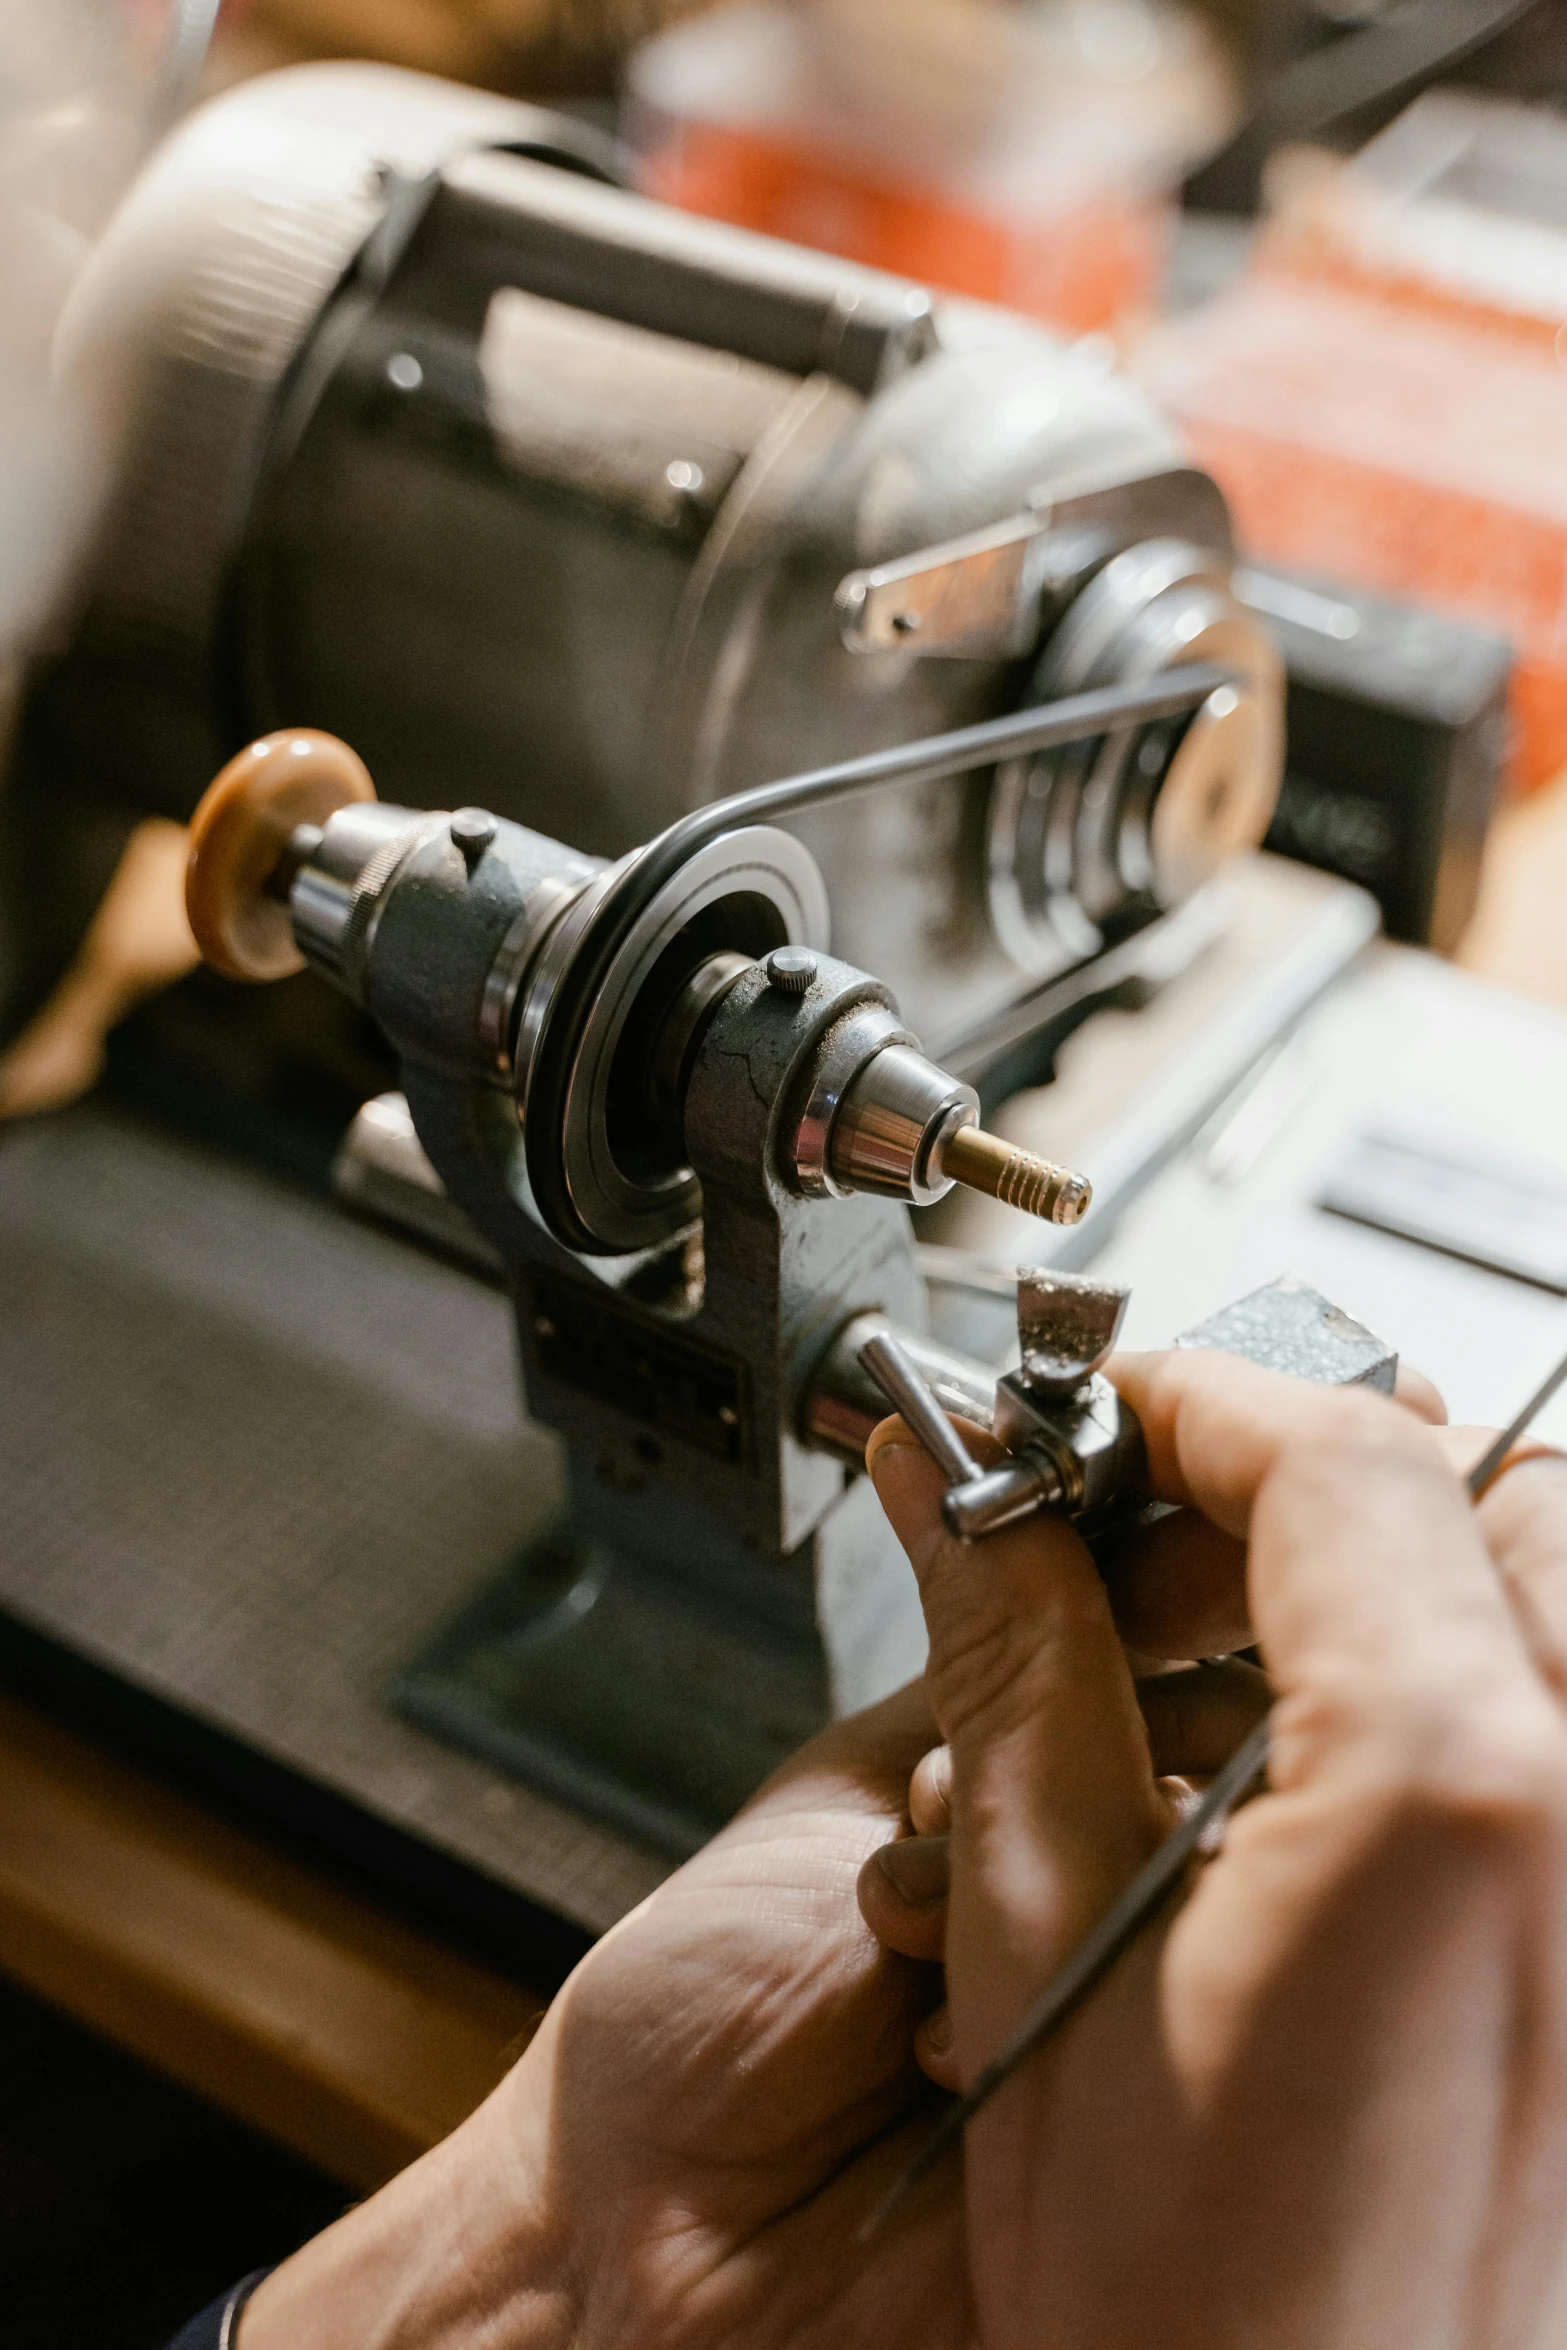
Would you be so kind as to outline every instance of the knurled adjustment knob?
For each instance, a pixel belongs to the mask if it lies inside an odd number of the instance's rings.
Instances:
[[[290,851],[300,827],[320,828],[343,805],[376,800],[374,784],[358,755],[334,735],[299,727],[252,742],[223,768],[200,801],[191,822],[185,900],[192,930],[205,962],[226,977],[251,982],[273,981],[303,969],[306,961],[293,939],[285,877],[291,872]]]
[[[814,953],[802,946],[786,945],[775,949],[766,956],[762,967],[769,986],[788,996],[804,997],[817,976],[818,964]]]
[[[471,869],[494,842],[498,829],[498,821],[492,813],[478,807],[466,806],[453,812],[449,820],[449,835]]]

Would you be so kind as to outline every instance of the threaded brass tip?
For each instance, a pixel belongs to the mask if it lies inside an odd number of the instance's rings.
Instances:
[[[1090,1203],[1093,1191],[1087,1178],[971,1126],[959,1129],[943,1146],[942,1172],[963,1184],[1058,1226],[1080,1222]]]

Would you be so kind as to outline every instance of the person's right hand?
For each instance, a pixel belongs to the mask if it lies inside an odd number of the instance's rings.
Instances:
[[[985,2350],[1517,2350],[1543,2340],[1567,2251],[1567,1462],[1545,1455],[1513,1468],[1475,1510],[1460,1479],[1483,1439],[1430,1428],[1366,1391],[1313,1389],[1214,1354],[1122,1358],[1112,1374],[1145,1425],[1156,1492],[1193,1510],[1155,1546],[1171,1581],[1208,1586],[1213,1623],[1253,1624],[1278,1696],[1269,1791],[1239,1813],[1182,1907],[1143,1934],[1071,2020],[970,2125],[965,2152],[971,2280]],[[950,1828],[950,1899],[939,1844],[925,1843],[926,1901],[873,1860],[861,1878],[868,1920],[895,1947],[946,1960],[951,2044],[924,2038],[926,2067],[955,2086],[969,2081],[1171,1823],[1155,1769],[1216,1767],[1248,1708],[1202,1669],[1159,1687],[1146,1729],[1104,1584],[1073,1532],[1048,1520],[964,1547],[941,1530],[939,1472],[893,1420],[871,1442],[876,1485],[917,1569],[931,1637],[930,1694],[946,1745],[914,1774],[915,1830]],[[1162,1603],[1147,1549],[1118,1599],[1152,1646]]]

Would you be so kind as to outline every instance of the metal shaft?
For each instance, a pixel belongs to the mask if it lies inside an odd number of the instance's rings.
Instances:
[[[802,1415],[803,1428],[814,1449],[826,1450],[858,1469],[864,1466],[866,1443],[889,1409],[890,1397],[860,1356],[867,1339],[887,1328],[886,1316],[874,1312],[858,1315],[840,1329],[811,1377]],[[988,1430],[994,1417],[996,1394],[995,1372],[922,1336],[900,1329],[895,1335],[904,1353],[924,1379],[940,1413],[959,1415]]]
[[[1021,1520],[1065,1498],[1065,1483],[1056,1464],[1029,1456],[1007,1460],[987,1473],[972,1459],[917,1362],[889,1331],[880,1329],[858,1346],[858,1359],[948,1479],[948,1489],[940,1509],[947,1531],[968,1542]]]
[[[973,1126],[961,1127],[943,1142],[939,1170],[959,1183],[1054,1224],[1073,1225],[1080,1221],[1092,1199],[1092,1188],[1086,1176],[1040,1157]]]
[[[977,1481],[983,1474],[934,1396],[922,1375],[890,1332],[883,1329],[866,1340],[859,1350],[859,1359],[903,1417],[907,1425],[954,1486]]]
[[[1567,1379],[1567,1357],[1564,1357],[1534,1392],[1509,1424],[1471,1469],[1466,1481],[1471,1499],[1479,1500],[1495,1480],[1513,1447]]]
[[[948,1531],[967,1543],[1024,1520],[1065,1500],[1067,1491],[1056,1464],[1030,1456],[1013,1459],[971,1480],[953,1484],[943,1499],[941,1513]]]

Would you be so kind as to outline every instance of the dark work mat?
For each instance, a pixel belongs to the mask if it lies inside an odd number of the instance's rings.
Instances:
[[[552,1516],[560,1494],[553,1442],[520,1416],[506,1302],[486,1286],[321,1201],[93,1105],[0,1139],[0,1611],[494,1883],[592,1930],[608,1926],[666,1873],[668,1863],[391,1717],[382,1699],[391,1676]]]

